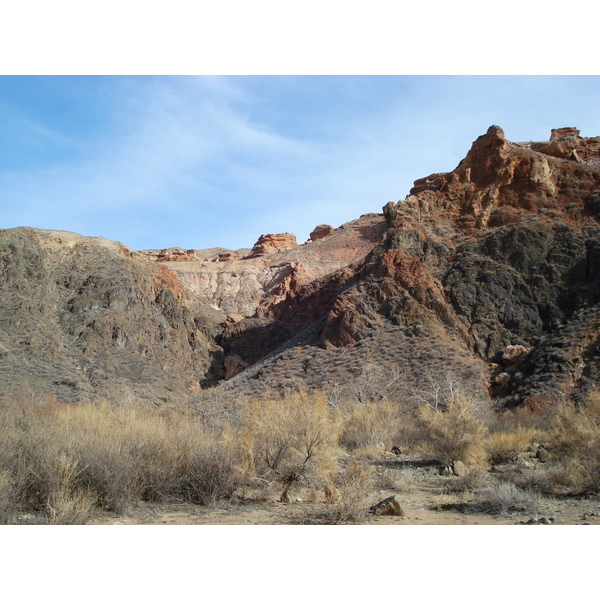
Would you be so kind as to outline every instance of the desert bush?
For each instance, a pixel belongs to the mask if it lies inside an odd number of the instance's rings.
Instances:
[[[342,434],[340,440],[341,444],[349,450],[376,448],[382,444],[384,449],[390,449],[394,446],[402,446],[407,436],[403,435],[410,421],[410,417],[397,401],[382,400],[377,402],[363,403],[356,403],[347,408],[347,415],[344,420]]]
[[[422,404],[419,408],[419,421],[421,433],[423,437],[423,449],[431,453],[443,464],[450,464],[456,461],[470,462],[481,460],[482,455],[483,439],[487,429],[484,423],[485,415],[481,405],[472,397],[461,392],[455,392],[442,402],[438,402],[434,405],[428,403]]]
[[[34,512],[45,516],[47,523],[81,523],[90,518],[96,507],[121,512],[139,500],[177,499],[205,504],[232,496],[241,475],[243,455],[234,435],[225,427],[218,433],[206,429],[192,412],[179,411],[176,415],[133,404],[126,406],[106,403],[71,405],[48,405],[31,407],[17,402],[0,407],[0,511],[5,521],[18,511]]]
[[[466,474],[459,477],[450,477],[444,484],[444,489],[449,493],[463,493],[472,492],[484,488],[487,484],[490,477],[486,469],[471,468]]]
[[[563,483],[584,491],[600,492],[600,390],[592,390],[579,405],[563,403],[558,409],[550,431],[550,444],[553,458],[562,461],[565,477]]]
[[[485,490],[482,504],[487,512],[494,513],[504,513],[513,511],[528,512],[535,512],[538,508],[538,499],[534,493],[519,488],[510,482],[499,482],[494,484]]]
[[[300,481],[317,484],[325,482],[337,468],[337,453],[340,428],[339,413],[330,409],[324,393],[312,393],[300,392],[293,395],[273,400],[255,400],[249,405],[242,434],[245,441],[248,459],[249,475],[255,475],[268,481],[275,479],[282,484],[281,501],[289,501],[289,493],[294,484]]]
[[[84,524],[96,513],[97,496],[87,490],[75,487],[79,469],[78,462],[74,459],[62,454],[55,457],[52,464],[47,464],[47,473],[49,480],[49,489],[46,496],[44,510],[48,524]]]
[[[232,437],[219,438],[215,436],[203,435],[189,435],[182,445],[181,458],[177,465],[176,475],[173,479],[175,483],[170,491],[171,495],[189,501],[206,505],[214,502],[232,497],[243,476],[243,454],[239,446]]]
[[[370,506],[370,494],[374,488],[374,477],[373,468],[364,462],[356,462],[349,465],[334,478],[335,489],[339,491],[339,497],[328,505],[325,514],[326,522],[336,524],[357,521],[365,517]]]

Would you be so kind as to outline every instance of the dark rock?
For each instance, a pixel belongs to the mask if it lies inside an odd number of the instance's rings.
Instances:
[[[537,450],[536,457],[541,462],[547,462],[551,457],[549,452],[545,448],[541,447]]]

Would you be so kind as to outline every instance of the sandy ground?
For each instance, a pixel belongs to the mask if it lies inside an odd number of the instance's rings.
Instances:
[[[581,525],[600,524],[600,500],[599,496],[571,497],[567,495],[557,496],[541,496],[537,499],[535,511],[527,512],[511,512],[495,515],[478,512],[465,512],[460,510],[460,500],[478,497],[473,495],[448,494],[445,486],[450,478],[438,475],[435,468],[410,468],[410,485],[404,491],[383,484],[370,494],[366,507],[394,494],[403,508],[405,516],[375,516],[367,513],[355,524],[378,525],[516,525],[525,524],[532,519],[546,519],[555,525]],[[265,501],[238,500],[207,507],[187,504],[161,503],[140,503],[121,515],[105,513],[92,520],[89,524],[100,525],[292,525],[327,524],[323,516],[329,506],[321,501],[315,501],[307,490],[299,490],[293,495],[294,501],[288,504],[278,502],[275,495]],[[439,505],[443,503],[457,506],[443,509]]]

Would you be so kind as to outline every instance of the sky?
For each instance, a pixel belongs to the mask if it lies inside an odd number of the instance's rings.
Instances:
[[[22,226],[63,230],[120,241],[133,249],[251,247],[261,234],[290,232],[303,244],[315,226],[325,223],[337,227],[368,212],[380,212],[387,202],[403,200],[416,179],[455,168],[475,140],[493,124],[500,125],[511,141],[547,140],[553,127],[576,126],[586,138],[600,135],[600,76],[181,76],[0,76],[0,228]]]

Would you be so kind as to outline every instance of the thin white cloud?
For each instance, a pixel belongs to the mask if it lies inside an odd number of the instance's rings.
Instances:
[[[85,140],[74,139],[82,152],[49,166],[0,173],[4,223],[64,229],[115,238],[137,248],[179,245],[187,247],[250,246],[261,233],[290,231],[303,240],[316,224],[327,221],[336,226],[365,212],[379,211],[386,202],[403,199],[416,179],[437,171],[450,171],[464,157],[472,141],[493,123],[504,127],[509,138],[517,140],[531,130],[530,138],[549,135],[551,127],[570,125],[588,127],[587,135],[600,134],[600,124],[587,105],[598,96],[598,79],[568,80],[553,78],[492,79],[486,78],[312,78],[272,78],[155,77],[110,79],[113,109],[110,133]],[[43,122],[38,125],[50,139],[54,130]]]

